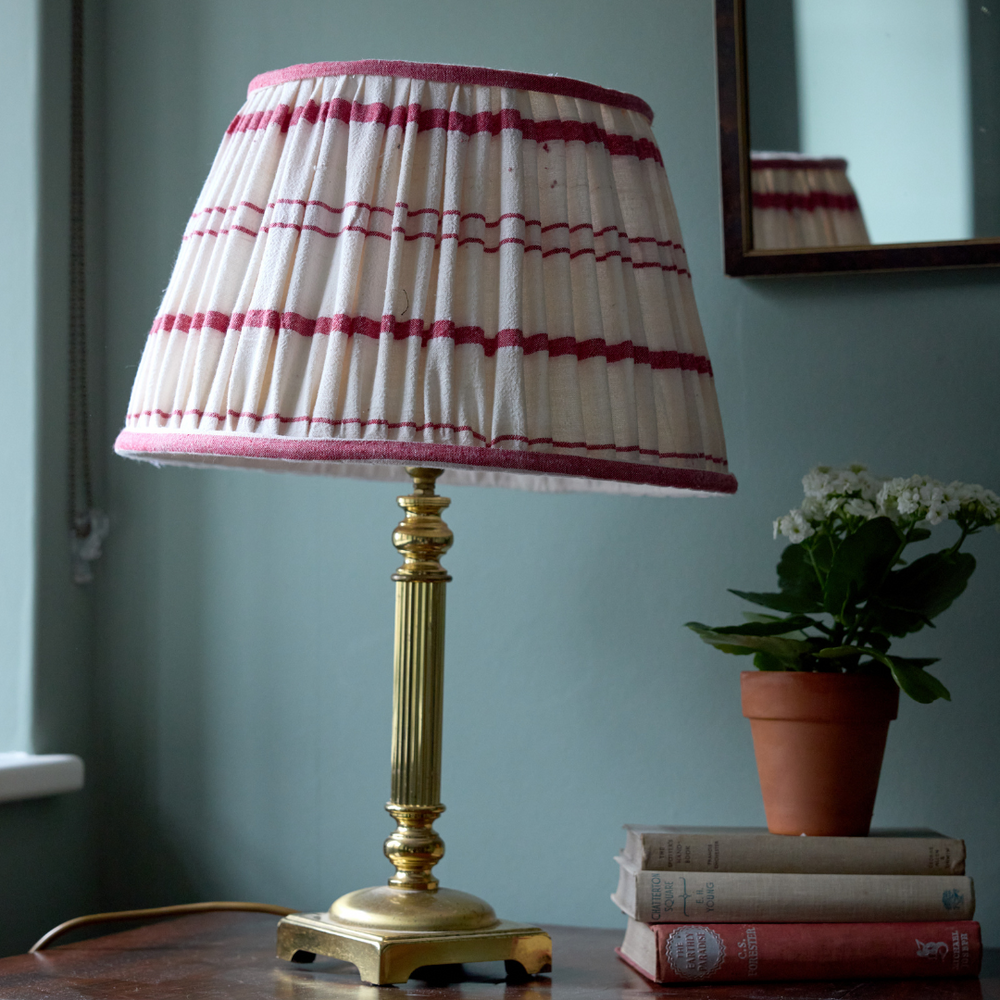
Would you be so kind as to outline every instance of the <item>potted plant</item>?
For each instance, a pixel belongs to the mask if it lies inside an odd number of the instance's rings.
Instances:
[[[804,477],[804,503],[774,522],[774,534],[790,540],[777,565],[778,593],[731,592],[773,613],[745,613],[745,624],[714,628],[695,622],[686,623],[706,642],[729,654],[753,655],[756,670],[741,673],[742,713],[750,718],[768,826],[776,834],[867,835],[889,723],[896,716],[899,689],[923,704],[951,696],[945,686],[926,669],[937,660],[891,653],[892,642],[929,626],[964,590],[976,564],[973,555],[959,550],[967,537],[991,525],[1000,528],[1000,497],[988,489],[956,482],[946,485],[923,476],[880,479],[858,465],[838,469],[819,466]],[[932,538],[932,528],[950,521],[959,534],[949,546],[906,561],[907,548]]]

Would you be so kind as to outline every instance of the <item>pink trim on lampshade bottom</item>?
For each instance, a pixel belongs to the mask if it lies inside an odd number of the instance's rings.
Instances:
[[[520,450],[409,442],[327,439],[309,439],[213,432],[197,433],[123,430],[115,442],[115,452],[126,457],[148,457],[158,455],[180,461],[186,456],[223,456],[246,460],[250,466],[254,460],[300,462],[361,462],[405,465],[442,466],[483,470],[561,476],[725,494],[736,493],[736,478],[728,473],[670,468],[653,465]]]
[[[726,459],[700,453],[661,452],[636,446],[618,447],[611,443],[589,444],[584,441],[557,441],[550,437],[532,438],[522,435],[506,434],[489,439],[470,426],[439,422],[390,421],[379,418],[328,418],[309,416],[286,417],[278,413],[259,414],[231,409],[220,413],[190,408],[184,410],[176,409],[169,412],[159,409],[128,414],[128,419],[133,420],[154,416],[164,420],[194,416],[200,420],[207,417],[211,420],[252,420],[255,424],[268,423],[289,424],[304,423],[333,427],[351,426],[361,428],[380,427],[390,430],[407,429],[420,432],[428,430],[445,431],[458,434],[467,434],[481,443],[483,447],[490,448],[509,442],[514,442],[531,447],[542,445],[571,450],[612,451],[618,454],[637,454],[658,459],[707,461],[719,465],[726,465]],[[438,443],[442,448],[455,446]]]
[[[310,125],[329,120],[402,127],[415,122],[418,132],[439,129],[471,135],[485,133],[496,136],[504,130],[520,130],[525,140],[543,143],[550,141],[578,141],[586,143],[603,143],[610,155],[633,156],[640,160],[651,158],[662,166],[662,158],[655,144],[648,139],[610,133],[595,123],[556,119],[538,122],[523,117],[517,109],[503,109],[498,112],[481,112],[469,115],[447,109],[425,108],[418,104],[391,107],[379,102],[364,104],[337,98],[318,104],[313,100],[293,108],[283,104],[269,110],[235,115],[227,129],[227,135],[264,129],[276,124],[283,134],[303,120]]]
[[[253,310],[247,313],[229,316],[220,312],[160,316],[154,322],[150,335],[175,330],[181,332],[209,328],[221,333],[237,332],[246,327],[256,329],[287,330],[307,337],[337,333],[363,336],[377,340],[385,333],[397,340],[420,337],[425,347],[433,339],[451,339],[457,346],[473,344],[482,348],[486,357],[494,357],[498,348],[520,348],[525,356],[544,351],[551,357],[572,356],[581,361],[602,357],[608,364],[628,360],[659,370],[679,369],[712,376],[711,364],[707,357],[670,350],[655,350],[626,341],[611,345],[597,337],[581,342],[571,337],[549,338],[545,332],[527,336],[519,329],[503,329],[491,338],[478,326],[459,327],[451,321],[440,320],[427,327],[420,318],[403,323],[390,314],[378,320],[342,314],[331,317],[308,318],[292,312],[279,314],[275,311]]]
[[[641,113],[652,122],[653,113],[648,104],[637,96],[570,78],[472,66],[371,59],[354,61],[299,64],[261,74],[252,79],[248,87],[248,95],[257,89],[309,78],[356,75],[381,76],[534,91],[590,101]]]

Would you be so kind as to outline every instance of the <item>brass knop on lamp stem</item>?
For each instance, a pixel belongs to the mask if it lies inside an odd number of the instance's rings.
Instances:
[[[414,482],[414,493],[397,499],[398,504],[406,510],[406,517],[398,524],[393,536],[393,544],[404,557],[404,563],[392,577],[397,582],[415,581],[448,582],[451,578],[440,563],[440,559],[453,543],[453,534],[441,517],[441,512],[450,505],[450,499],[434,494],[434,483],[444,470],[423,468],[406,468]]]

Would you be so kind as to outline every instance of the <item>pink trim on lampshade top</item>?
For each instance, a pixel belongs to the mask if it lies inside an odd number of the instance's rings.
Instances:
[[[301,64],[263,73],[253,78],[248,87],[248,97],[254,90],[293,81],[319,77],[357,75],[384,76],[535,91],[600,103],[640,113],[653,122],[653,112],[647,103],[637,96],[564,77],[459,65],[371,59],[365,60]]]

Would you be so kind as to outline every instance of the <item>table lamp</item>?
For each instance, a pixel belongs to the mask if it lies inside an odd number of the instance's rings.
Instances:
[[[365,61],[300,65],[258,76],[225,136],[184,234],[177,262],[139,364],[118,454],[155,463],[228,466],[413,481],[413,493],[398,500],[407,513],[392,537],[405,562],[397,573],[390,813],[398,825],[383,847],[396,870],[387,885],[348,893],[323,914],[294,914],[278,925],[278,955],[287,958],[326,955],[353,962],[368,983],[404,982],[417,966],[503,959],[533,974],[550,968],[550,938],[536,927],[501,920],[476,896],[439,887],[432,870],[445,848],[433,825],[439,815],[446,571],[438,561],[453,541],[434,482],[656,495],[732,493],[719,412],[681,237],[648,106],[633,96],[564,78],[448,65]]]

